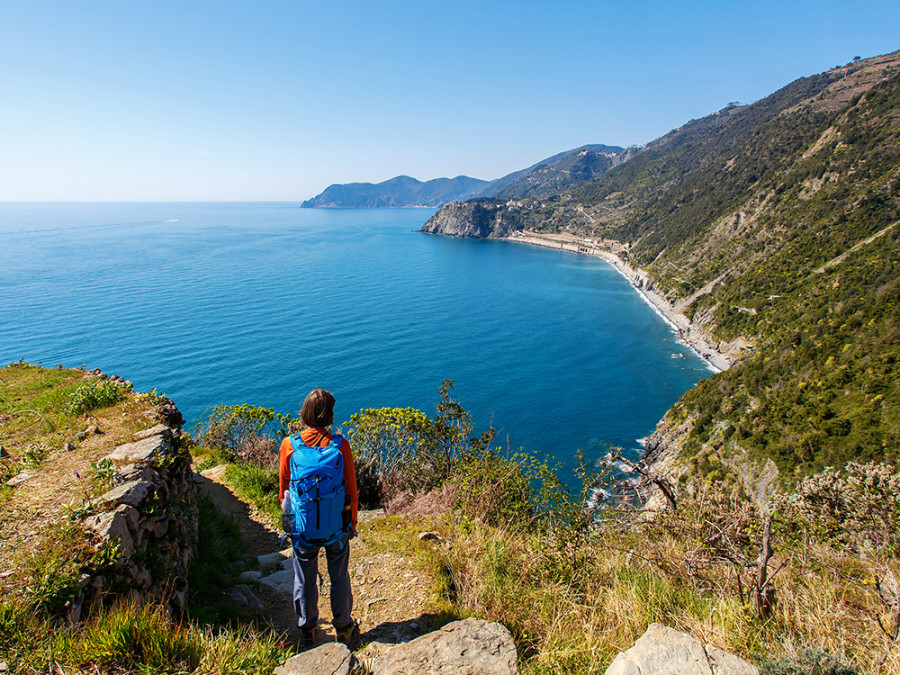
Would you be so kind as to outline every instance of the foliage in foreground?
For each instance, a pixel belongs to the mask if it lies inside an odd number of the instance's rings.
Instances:
[[[900,628],[900,567],[896,553],[896,534],[900,520],[896,472],[888,465],[858,464],[805,479],[768,514],[762,513],[733,488],[712,480],[696,493],[680,495],[678,511],[648,519],[643,514],[592,499],[611,478],[608,468],[579,462],[580,489],[565,484],[547,464],[526,455],[504,456],[488,447],[489,435],[473,436],[469,415],[449,398],[449,383],[444,383],[441,402],[454,404],[435,419],[413,409],[364,410],[347,424],[350,441],[367,456],[379,499],[392,492],[451,494],[452,513],[426,526],[438,530],[443,543],[423,554],[421,543],[407,548],[431,570],[450,614],[480,616],[503,622],[515,635],[525,673],[603,673],[617,652],[630,646],[655,621],[693,634],[718,647],[755,659],[772,674],[893,672],[900,667],[900,651],[895,646]],[[234,482],[259,505],[277,506],[270,495],[277,489],[277,474],[240,462],[229,467]]]
[[[225,453],[222,458],[228,461],[242,461],[268,467],[277,466],[277,443],[287,435],[299,430],[298,421],[289,414],[278,414],[273,409],[249,404],[215,406],[206,418],[193,427],[193,436],[199,444]]]
[[[216,631],[189,623],[174,622],[161,607],[124,603],[100,611],[88,621],[75,626],[59,625],[45,616],[33,613],[19,605],[3,601],[0,605],[0,652],[12,672],[29,675],[60,670],[109,673],[136,672],[155,674],[217,673],[221,675],[249,673],[267,675],[291,654],[270,634],[257,631],[248,626]]]
[[[605,514],[588,534],[574,537],[575,530],[536,528],[526,531],[492,527],[454,515],[436,527],[446,542],[439,550],[458,611],[500,621],[510,628],[526,660],[523,673],[603,673],[617,653],[631,645],[653,621],[693,634],[713,645],[759,662],[772,674],[894,672],[900,667],[900,650],[896,646],[900,567],[896,558],[882,551],[851,555],[841,544],[820,538],[785,515],[777,517],[772,527],[772,556],[763,569],[766,587],[771,586],[771,604],[762,607],[754,601],[754,586],[758,583],[765,517],[736,496],[710,491],[681,499],[678,511],[647,521],[635,513]],[[815,663],[803,654],[820,654]]]
[[[358,479],[364,491],[363,501],[384,503],[400,493],[420,493],[437,488],[450,478],[459,463],[486,450],[495,434],[491,427],[479,436],[471,436],[474,428],[470,414],[452,396],[453,380],[444,380],[440,387],[440,398],[434,418],[429,418],[424,412],[411,408],[392,408],[366,409],[354,414],[346,424],[346,434],[353,447]]]

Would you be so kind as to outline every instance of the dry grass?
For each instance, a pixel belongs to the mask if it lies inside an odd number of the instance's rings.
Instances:
[[[629,529],[604,527],[578,551],[545,536],[516,534],[474,523],[460,524],[445,518],[440,532],[446,541],[440,550],[461,610],[502,622],[512,630],[524,657],[524,673],[603,673],[618,652],[629,647],[655,621],[689,633],[702,641],[753,660],[793,655],[809,647],[823,648],[863,672],[900,673],[900,647],[894,647],[883,666],[877,667],[888,642],[875,617],[890,627],[891,616],[872,589],[871,581],[878,568],[897,570],[897,561],[844,553],[823,545],[776,554],[771,569],[784,565],[775,578],[778,599],[771,617],[761,619],[747,598],[739,597],[735,566],[724,561],[710,566],[701,577],[692,575],[686,563],[696,552],[691,539],[657,524],[631,524]]]

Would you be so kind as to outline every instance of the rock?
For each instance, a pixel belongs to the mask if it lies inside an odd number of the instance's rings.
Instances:
[[[606,671],[606,675],[759,675],[758,669],[743,659],[710,646],[704,647],[698,640],[687,634],[680,632],[657,623],[653,623],[631,648],[618,654]]]
[[[180,429],[184,422],[184,418],[174,403],[166,397],[162,397],[159,401],[156,407],[157,414],[164,424],[172,428],[176,428]]]
[[[290,566],[290,559],[292,556],[292,549],[289,548],[281,551],[259,556],[257,558],[258,565],[263,569],[279,566],[283,569]],[[283,564],[287,561],[287,565]]]
[[[408,643],[391,646],[373,660],[372,671],[378,675],[417,675],[421,673],[430,673],[452,675],[511,675],[517,673],[517,658],[516,649],[511,635],[504,625],[479,619],[470,618],[448,624],[441,629],[415,639]]]
[[[136,572],[134,576],[133,582],[136,587],[141,589],[148,588],[152,585],[152,577],[148,569],[143,568],[139,568]]]
[[[23,470],[17,475],[5,482],[8,487],[14,487],[24,483],[36,475],[36,472],[31,470]]]
[[[137,532],[140,518],[140,514],[135,507],[123,503],[114,510],[122,514],[125,519],[126,525],[131,532]]]
[[[259,579],[259,583],[271,587],[283,595],[292,595],[293,591],[293,569],[279,571]]]
[[[239,577],[241,581],[248,582],[252,582],[259,581],[262,577],[262,573],[258,571],[254,570],[249,570],[242,573]]]
[[[148,520],[145,524],[145,529],[155,537],[159,539],[163,538],[168,531],[169,525],[169,520],[167,516],[160,517]]]
[[[158,424],[154,426],[135,433],[132,437],[136,440],[142,440],[154,436],[162,436],[168,438],[173,438],[173,430],[165,424]]]
[[[349,675],[359,663],[347,646],[341,643],[329,643],[304,652],[292,657],[273,671],[273,675]]]
[[[137,508],[147,497],[150,492],[153,488],[152,484],[146,481],[140,481],[134,480],[112,489],[100,497],[100,501],[106,503],[126,504]]]
[[[187,592],[183,590],[179,590],[172,593],[169,599],[169,604],[173,609],[176,616],[184,614],[187,608]]]
[[[140,463],[152,463],[156,456],[168,452],[171,446],[170,438],[157,434],[135,442],[121,445],[105,458],[121,464]]]
[[[502,216],[511,214],[503,206],[473,202],[459,202],[445,205],[424,224],[420,231],[427,233],[472,238],[500,237],[509,233],[511,222],[506,222]]]
[[[86,438],[91,435],[98,435],[103,433],[99,426],[95,424],[92,424],[85,429],[81,431],[76,434],[76,439],[80,441]]]
[[[430,532],[423,532],[418,535],[418,539],[421,541],[440,541],[441,537],[437,533],[428,531]]]
[[[71,443],[68,442],[64,444],[63,449],[64,452],[70,452],[74,450],[75,446]]]
[[[250,607],[251,609],[259,611],[265,609],[265,605],[260,600],[252,591],[249,586],[243,584],[224,589],[223,594],[230,600],[236,604]]]
[[[0,459],[9,457],[9,453],[6,450],[1,444],[0,446]]]
[[[126,464],[120,466],[118,472],[117,480],[123,480],[127,482],[134,481],[139,481],[160,482],[160,475],[151,467],[145,464]]]
[[[85,526],[97,533],[103,543],[107,544],[114,540],[118,540],[120,549],[125,557],[130,557],[134,550],[134,541],[128,528],[125,516],[120,511],[112,511],[91,516],[84,521]]]
[[[733,654],[721,650],[711,645],[707,644],[705,648],[712,670],[713,675],[759,675],[759,671],[757,667],[743,659]]]

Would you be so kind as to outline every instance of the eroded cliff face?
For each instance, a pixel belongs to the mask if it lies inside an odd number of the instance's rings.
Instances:
[[[426,222],[420,230],[425,233],[472,238],[493,238],[507,236],[510,231],[522,228],[515,215],[502,204],[496,202],[470,201],[468,202],[455,202],[446,205]]]
[[[696,454],[685,448],[696,421],[696,415],[682,420],[670,410],[658,424],[653,434],[647,438],[642,460],[649,470],[668,479],[678,492],[692,492],[698,489],[707,476],[701,468],[706,462],[727,471],[734,476],[743,492],[763,510],[767,510],[772,498],[778,490],[779,470],[772,460],[751,457],[747,451],[734,441],[711,437],[709,444]],[[652,511],[661,511],[665,509],[665,501],[660,493],[651,487],[643,495],[646,500],[645,508]]]

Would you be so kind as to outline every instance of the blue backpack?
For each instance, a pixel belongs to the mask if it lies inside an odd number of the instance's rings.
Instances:
[[[345,482],[343,473],[344,461],[340,449],[342,437],[334,434],[328,446],[306,446],[299,433],[290,437],[293,450],[290,459],[290,480],[288,489],[294,522],[289,525],[289,533],[294,540],[306,545],[325,546],[339,541],[344,528],[343,513],[345,502]]]

